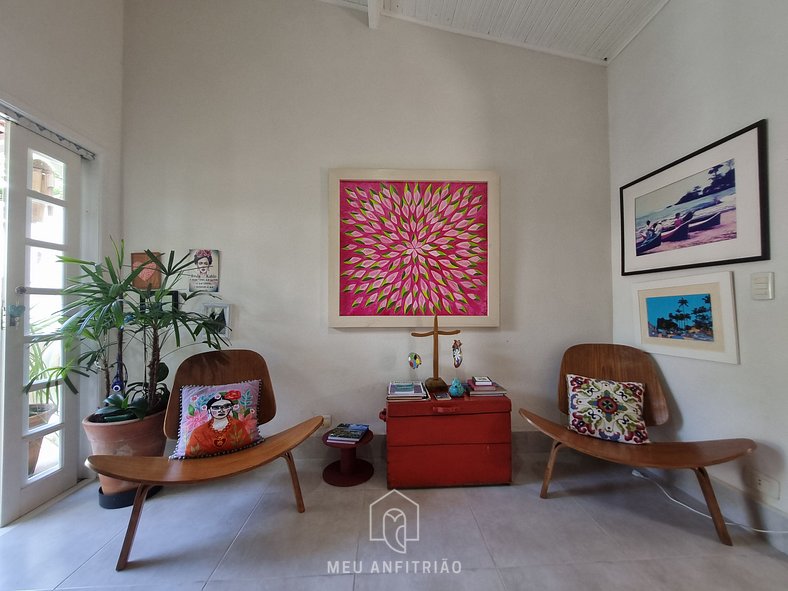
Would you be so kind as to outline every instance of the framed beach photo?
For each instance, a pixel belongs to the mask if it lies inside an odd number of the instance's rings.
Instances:
[[[492,171],[444,170],[336,169],[329,171],[329,327],[432,327],[434,314],[442,317],[445,326],[499,326],[499,176]]]
[[[686,357],[737,364],[739,359],[734,292],[731,272],[719,272],[634,284],[636,341],[642,349],[654,353]]]
[[[762,120],[620,188],[622,275],[769,259],[769,245],[766,134],[766,121]]]

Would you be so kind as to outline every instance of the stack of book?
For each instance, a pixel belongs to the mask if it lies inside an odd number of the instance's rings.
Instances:
[[[387,400],[392,401],[423,400],[428,400],[429,396],[422,383],[418,381],[391,381],[388,388]]]
[[[473,376],[467,381],[470,396],[503,396],[507,394],[507,390],[499,384],[487,376]]]
[[[368,430],[369,426],[365,424],[347,423],[341,423],[329,432],[329,433],[325,441],[339,443],[355,443],[361,440]]]

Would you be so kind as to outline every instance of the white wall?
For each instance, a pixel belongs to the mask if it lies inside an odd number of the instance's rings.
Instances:
[[[761,498],[766,504],[788,513],[788,430],[786,426],[786,383],[782,375],[788,343],[788,296],[785,273],[787,238],[781,227],[788,215],[785,197],[788,186],[788,114],[784,106],[788,89],[784,56],[788,55],[788,3],[778,0],[758,2],[756,6],[735,0],[695,0],[691,2],[671,2],[609,67],[611,166],[612,255],[614,322],[614,340],[633,343],[632,284],[644,280],[730,269],[734,274],[741,364],[733,365],[659,355],[657,360],[668,381],[674,400],[673,427],[664,434],[690,440],[737,436],[753,438],[760,445],[752,458],[711,469],[710,474],[736,488],[742,490],[741,472],[747,464],[780,481],[781,499]],[[768,121],[771,261],[621,278],[618,243],[618,187],[765,117]],[[752,301],[749,292],[750,273],[773,270],[776,277],[776,298],[772,301]]]
[[[121,0],[0,0],[0,97],[46,125],[98,153],[97,161],[86,165],[90,169],[87,207],[99,217],[101,234],[119,233],[120,224],[120,174],[123,10]]]
[[[426,359],[417,377],[430,377],[432,343],[410,337],[408,329],[330,329],[327,324],[327,170],[337,167],[496,169],[501,176],[502,216],[501,329],[465,329],[461,336],[466,361],[457,373],[450,364],[451,337],[441,341],[443,378],[488,372],[510,387],[516,409],[528,391],[553,403],[560,354],[569,343],[611,338],[610,241],[606,75],[603,67],[454,35],[383,17],[379,30],[369,30],[365,13],[311,0],[156,1],[132,0],[126,3],[124,93],[124,232],[131,249],[214,248],[221,250],[221,297],[233,306],[233,346],[255,348],[268,358],[280,402],[278,420],[282,425],[311,414],[331,413],[336,419],[370,422],[376,430],[388,380],[408,377],[407,356],[414,349]],[[526,423],[514,413],[513,428],[523,431]]]

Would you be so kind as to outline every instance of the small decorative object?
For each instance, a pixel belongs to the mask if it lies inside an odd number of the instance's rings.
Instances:
[[[416,369],[422,364],[422,360],[419,354],[412,351],[409,355],[408,360],[409,364],[412,369]]]
[[[12,304],[8,306],[8,310],[9,326],[13,327],[17,326],[19,321],[22,317],[25,310],[25,306],[20,304]]]
[[[465,391],[463,385],[459,379],[455,377],[449,387],[449,394],[453,397],[462,397]]]
[[[419,337],[433,336],[433,377],[426,380],[425,385],[430,392],[443,391],[447,391],[447,384],[439,376],[438,335],[452,335],[459,334],[461,330],[441,331],[438,328],[438,315],[434,314],[433,331],[422,333],[412,332],[410,336]]]
[[[462,344],[460,340],[454,340],[452,348],[453,363],[455,368],[459,368],[463,360],[462,356],[462,352],[461,348]]]
[[[22,317],[26,308],[21,302],[20,298],[17,298],[16,304],[10,304],[7,309],[8,313],[8,325],[11,327],[15,327],[19,325],[19,321]],[[27,293],[27,289],[23,286],[17,286],[15,290],[16,296],[23,296]]]

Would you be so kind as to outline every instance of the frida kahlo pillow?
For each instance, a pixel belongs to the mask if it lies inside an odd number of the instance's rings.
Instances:
[[[569,397],[569,428],[579,433],[611,441],[635,444],[648,443],[649,441],[643,414],[643,405],[645,390],[644,385],[636,382],[620,382],[585,377],[572,374],[566,375]]]
[[[170,457],[174,459],[181,459],[219,455],[236,451],[260,443],[262,439],[258,431],[257,410],[260,385],[259,379],[231,384],[207,386],[184,385],[181,390],[181,400],[179,434],[175,450]]]

